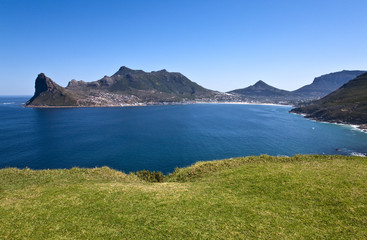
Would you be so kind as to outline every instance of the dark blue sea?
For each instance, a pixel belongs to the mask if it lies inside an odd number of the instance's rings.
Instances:
[[[354,155],[367,152],[367,134],[359,131],[351,127],[317,122],[305,119],[301,116],[288,113],[291,107],[281,106],[226,104],[204,104],[134,107],[108,108],[83,108],[41,109],[25,108],[21,105],[28,101],[29,97],[0,97],[0,168],[11,167],[41,169],[108,166],[115,169],[127,172],[145,169],[172,172],[174,168],[188,166],[198,161],[219,159],[243,156],[267,154],[276,156],[283,155],[291,156],[297,154],[331,154]]]

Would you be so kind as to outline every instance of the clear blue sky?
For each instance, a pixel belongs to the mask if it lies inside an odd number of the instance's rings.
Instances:
[[[130,68],[151,71],[163,69],[182,73],[192,80],[208,88],[223,91],[250,86],[260,79],[275,87],[292,90],[312,82],[314,77],[331,72],[343,70],[367,69],[367,0],[255,0],[171,0],[123,1],[103,0],[99,1],[85,0],[52,0],[36,1],[0,0],[0,95],[33,94],[34,88],[34,81],[38,73],[43,72],[64,87],[71,79],[90,81],[98,80],[105,75],[111,75],[124,65]]]

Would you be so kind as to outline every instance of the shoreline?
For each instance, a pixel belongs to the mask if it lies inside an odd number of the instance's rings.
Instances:
[[[26,104],[22,104],[23,107],[28,108],[81,108],[98,108],[129,107],[134,107],[155,106],[161,106],[178,105],[199,104],[230,104],[255,105],[274,106],[291,107],[295,107],[292,105],[279,104],[269,103],[264,103],[242,102],[203,102],[197,101],[199,102],[170,102],[152,103],[154,102],[148,103],[127,104],[115,105],[91,106],[33,106],[31,105],[27,106]]]
[[[329,122],[323,121],[313,119],[311,120],[317,121],[322,123],[333,124],[342,126],[346,126],[354,129],[364,133],[367,133],[367,128],[362,126],[362,125],[353,124],[347,123]]]
[[[320,120],[316,118],[312,118],[307,116],[309,115],[302,113],[298,113],[290,112],[288,113],[299,115],[306,119],[313,121],[322,123],[338,125],[342,126],[346,126],[354,129],[364,133],[367,133],[367,126],[363,126],[366,124],[355,124],[343,122],[338,122],[330,121]]]
[[[257,105],[274,106],[278,106],[291,107],[295,107],[292,105],[281,104],[269,103],[252,102],[197,102],[194,104],[234,104],[251,105]]]

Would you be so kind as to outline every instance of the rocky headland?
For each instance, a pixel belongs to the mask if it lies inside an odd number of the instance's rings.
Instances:
[[[367,73],[364,73],[340,87],[340,88],[328,95],[318,100],[300,106],[291,110],[292,113],[304,114],[308,118],[320,121],[336,123],[358,125],[360,129],[367,130]]]

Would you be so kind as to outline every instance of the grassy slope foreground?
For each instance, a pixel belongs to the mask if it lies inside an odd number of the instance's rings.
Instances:
[[[291,158],[260,156],[208,162],[200,162],[188,168],[178,169],[162,183],[148,183],[138,179],[135,175],[122,173],[108,168],[34,171],[27,169],[0,169],[0,239],[190,239],[367,239],[367,158],[334,156],[296,156]]]

